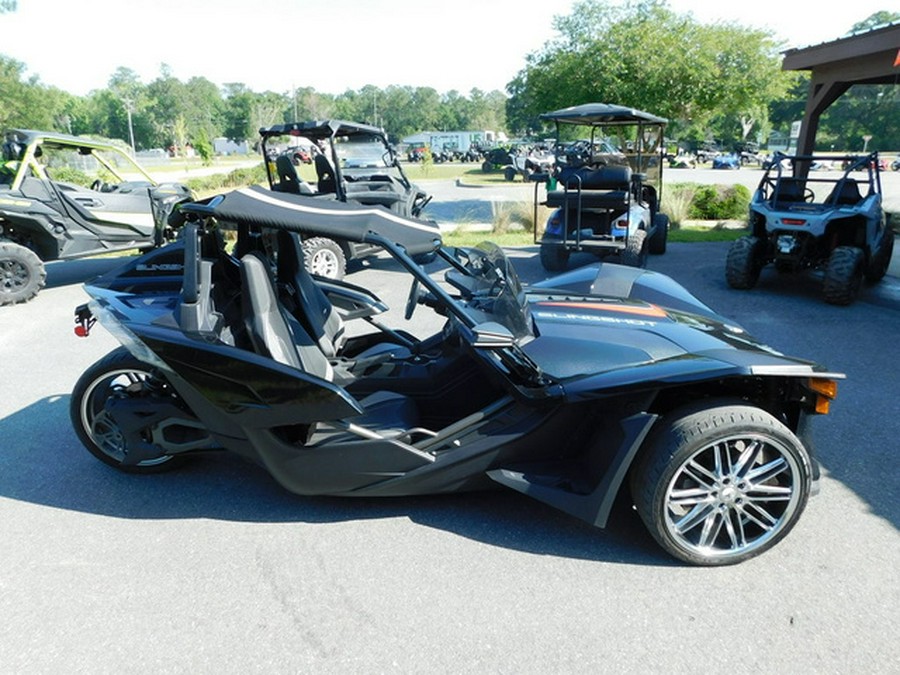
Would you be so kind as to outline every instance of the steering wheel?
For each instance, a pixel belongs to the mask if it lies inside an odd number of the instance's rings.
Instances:
[[[803,198],[804,202],[811,203],[815,201],[815,193],[811,188],[807,187],[804,190]]]
[[[90,187],[91,190],[101,192],[105,184],[102,180],[98,178],[98,179],[94,180]]]
[[[418,279],[414,279],[411,285],[405,308],[404,317],[407,321],[412,318],[420,297],[419,290],[419,283]]]

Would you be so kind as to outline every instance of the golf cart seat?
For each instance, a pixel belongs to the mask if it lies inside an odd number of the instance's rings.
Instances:
[[[858,204],[862,198],[857,181],[853,179],[847,178],[837,184],[832,192],[826,201],[826,203],[838,206],[852,206]]]
[[[242,293],[242,306],[245,323],[255,352],[328,382],[333,382],[334,369],[316,344],[299,323],[282,308],[277,296],[267,260],[257,252],[250,252],[241,259]],[[417,426],[418,414],[414,403],[408,396],[386,391],[377,391],[359,401],[365,413],[351,419],[352,424],[384,438],[396,437]],[[343,429],[346,424],[333,420],[327,420],[333,425]]]
[[[576,168],[565,167],[559,172],[558,183],[562,189],[548,191],[546,205],[553,208],[575,208],[579,207],[590,209],[620,209],[627,208],[632,179],[631,168],[626,166],[606,166],[596,169],[584,166]]]

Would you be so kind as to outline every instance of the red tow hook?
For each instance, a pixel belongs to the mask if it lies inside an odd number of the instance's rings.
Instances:
[[[76,336],[81,337],[88,337],[91,329],[96,322],[96,318],[94,318],[87,305],[81,305],[75,309],[75,323],[77,324],[74,329]]]

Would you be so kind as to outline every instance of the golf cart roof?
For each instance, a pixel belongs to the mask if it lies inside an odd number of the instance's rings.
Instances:
[[[266,128],[260,128],[259,133],[265,139],[270,137],[287,135],[300,136],[314,140],[323,140],[335,136],[371,135],[384,136],[383,128],[342,120],[313,120],[311,121],[286,123]]]
[[[541,114],[539,119],[553,121],[562,124],[587,125],[622,125],[643,123],[660,124],[667,124],[667,119],[629,107],[611,104],[599,103],[588,103]]]
[[[377,243],[371,236],[380,237],[403,247],[412,256],[437,250],[441,243],[440,229],[436,222],[402,217],[381,206],[350,204],[329,199],[285,193],[275,193],[255,185],[218,196],[204,202],[183,205],[180,211],[214,217],[219,221],[285,230],[308,235],[316,235],[362,243]]]

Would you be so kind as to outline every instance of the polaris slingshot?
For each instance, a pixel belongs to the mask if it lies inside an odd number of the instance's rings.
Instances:
[[[183,237],[87,284],[92,302],[76,309],[76,332],[85,336],[99,319],[123,344],[84,372],[71,397],[71,418],[80,440],[99,460],[126,472],[147,473],[175,467],[193,454],[225,449],[262,465],[285,489],[301,495],[393,496],[466,491],[500,486],[516,490],[603,528],[620,489],[628,491],[642,519],[662,548],[683,561],[706,565],[734,564],[769,549],[786,535],[800,516],[820,474],[807,439],[811,417],[827,413],[841,375],[774,351],[698,301],[668,277],[642,269],[601,263],[525,288],[503,251],[490,243],[467,249],[443,248],[436,223],[399,216],[382,207],[329,202],[252,187],[181,207]],[[437,314],[439,331],[416,338],[412,323],[388,326],[385,304],[365,288],[308,274],[297,234],[345,238],[383,248],[411,278],[405,320],[422,304]],[[432,253],[438,256],[427,272],[413,257]]]

